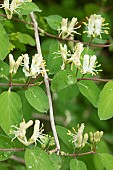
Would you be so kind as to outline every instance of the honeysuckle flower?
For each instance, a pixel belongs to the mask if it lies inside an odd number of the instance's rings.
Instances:
[[[30,143],[35,143],[36,146],[37,141],[42,144],[43,144],[45,136],[45,134],[43,134],[44,129],[43,128],[43,123],[41,129],[40,127],[40,122],[41,121],[37,120],[35,122],[33,135],[31,137],[28,141]]]
[[[63,39],[69,36],[74,36],[74,34],[80,34],[76,31],[75,30],[81,27],[79,26],[76,27],[77,23],[78,25],[77,18],[73,17],[71,21],[72,22],[68,22],[68,18],[63,18],[61,24],[61,28],[57,30],[61,33],[59,33],[59,37],[62,37]]]
[[[75,47],[74,54],[72,54],[70,59],[68,61],[73,63],[71,64],[73,64],[78,68],[80,68],[81,64],[80,57],[81,59],[81,54],[84,49],[83,44],[81,43],[77,43]]]
[[[61,70],[64,70],[65,69],[65,65],[67,60],[68,53],[67,46],[65,43],[63,47],[61,43],[60,45],[60,52],[62,59],[63,63],[61,67]]]
[[[16,74],[17,71],[19,67],[22,63],[22,61],[23,57],[21,56],[16,60],[18,61],[15,61],[12,54],[9,54],[9,60],[10,72],[9,70],[10,74]]]
[[[85,54],[83,58],[83,64],[82,73],[84,74],[88,73],[94,75],[98,73],[98,71],[103,71],[101,70],[96,70],[95,68],[100,66],[101,65],[96,66],[96,62],[97,64],[96,59],[98,58],[94,55],[90,56],[87,54]]]
[[[24,54],[23,56],[22,54],[24,62],[23,63],[23,71],[27,77],[30,76],[33,78],[37,78],[35,77],[37,76],[41,73],[42,74],[44,74],[44,71],[42,69],[42,65],[43,67],[45,63],[42,58],[39,54],[35,54],[32,58],[31,68],[29,68],[29,58],[28,54]]]
[[[84,147],[87,142],[88,138],[88,134],[86,132],[83,136],[84,126],[85,128],[84,123],[82,123],[80,127],[78,124],[78,131],[77,131],[73,128],[74,133],[72,133],[69,129],[67,134],[71,136],[72,136],[72,141],[71,139],[72,142],[72,144],[73,142],[76,148],[80,148]]]
[[[24,119],[19,125],[19,127],[12,125],[11,128],[12,128],[10,132],[10,134],[11,134],[15,135],[13,139],[12,140],[12,141],[16,138],[22,143],[27,146],[28,144],[26,136],[26,131],[33,123],[33,121],[31,120],[26,123]]]
[[[35,121],[33,134],[32,135],[28,140],[26,136],[26,131],[29,127],[33,125],[33,121],[31,120],[30,120],[26,123],[24,119],[19,125],[19,127],[12,125],[11,128],[10,134],[11,134],[15,135],[13,139],[12,140],[12,141],[16,138],[22,143],[26,146],[30,145],[34,143],[35,143],[36,146],[37,142],[42,143],[40,144],[44,144],[44,141],[46,141],[46,136],[47,135],[43,134],[44,129],[43,128],[43,124],[41,128],[40,127],[40,121],[38,120]]]
[[[2,4],[2,9],[3,7],[5,11],[8,19],[11,19],[14,12],[16,12],[16,9],[19,8],[20,5],[25,2],[30,2],[33,0],[12,0],[11,4],[10,2],[9,4],[9,0],[4,0],[4,4]]]
[[[88,36],[90,36],[95,37],[100,36],[100,38],[102,33],[108,34],[107,28],[108,29],[110,28],[106,27],[108,24],[109,23],[104,23],[105,19],[106,18],[102,18],[101,15],[98,15],[94,14],[92,15],[88,18],[87,17],[88,23],[84,23],[86,22],[83,23],[87,26],[87,31],[85,31],[83,32],[88,34]]]

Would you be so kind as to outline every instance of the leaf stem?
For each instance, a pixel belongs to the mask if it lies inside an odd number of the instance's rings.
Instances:
[[[46,71],[45,66],[42,66],[42,70],[43,69],[45,74],[44,75],[44,80],[46,88],[46,90],[48,98],[49,104],[49,108],[50,120],[51,126],[53,133],[57,149],[57,153],[59,154],[60,148],[60,146],[57,133],[55,125],[55,122],[53,112],[52,98],[51,96],[49,84],[49,79]],[[36,46],[38,54],[42,57],[43,60],[43,56],[42,55],[40,43],[38,29],[38,24],[36,20],[33,12],[31,12],[30,15],[32,19],[34,27],[35,38],[36,42]]]

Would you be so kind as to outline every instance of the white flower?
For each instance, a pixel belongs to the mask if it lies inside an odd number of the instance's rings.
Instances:
[[[9,59],[10,71],[9,70],[10,74],[16,74],[17,71],[19,67],[22,63],[22,61],[23,57],[21,56],[16,60],[18,61],[15,61],[12,54],[9,54]]]
[[[12,0],[12,1],[9,5],[9,0],[4,0],[4,5],[3,3],[2,8],[4,8],[8,19],[11,19],[14,12],[16,12],[16,9],[19,8],[20,5],[25,2],[30,2],[33,0]]]
[[[42,61],[42,57],[38,54],[35,54],[32,58],[31,68],[29,68],[29,58],[28,54],[23,54],[25,55],[22,55],[24,60],[23,64],[24,68],[23,66],[23,71],[27,77],[30,76],[33,78],[37,78],[35,77],[37,76],[41,73],[42,74],[44,74],[44,71],[42,70],[42,66],[45,64],[43,60]]]
[[[82,43],[77,43],[75,47],[75,50],[73,55],[72,53],[70,60],[69,58],[69,62],[71,62],[78,68],[80,68],[81,64],[80,60],[82,51],[84,50],[83,45]]]
[[[61,43],[60,45],[60,52],[62,59],[63,63],[61,67],[62,71],[63,70],[65,69],[65,65],[67,60],[68,53],[67,49],[67,45],[65,43],[63,47]]]
[[[41,128],[40,127],[40,122],[41,121],[37,120],[35,122],[33,135],[31,137],[28,141],[29,143],[32,142],[30,143],[35,143],[35,146],[37,141],[42,144],[43,144],[44,138],[45,138],[45,134],[41,133],[44,131],[43,126],[43,124]]]
[[[104,24],[105,18],[102,18],[101,15],[99,15],[93,14],[95,15],[91,15],[90,18],[86,18],[88,19],[88,24],[86,23],[84,23],[87,27],[88,30],[86,31],[84,31],[84,33],[88,33],[88,36],[94,36],[92,37],[100,36],[101,38],[101,33],[109,34],[107,33],[109,32],[105,29],[109,29],[110,28],[106,27],[103,26],[108,25],[108,23]]]
[[[82,72],[83,74],[90,73],[93,75],[95,75],[95,74],[99,72],[97,71],[103,71],[101,70],[96,70],[95,68],[100,66],[101,65],[96,66],[96,62],[97,64],[96,59],[98,58],[94,55],[90,57],[89,55],[85,54],[83,58],[83,65]]]
[[[80,148],[84,147],[87,142],[88,138],[88,134],[86,132],[83,136],[84,126],[85,128],[84,123],[82,123],[80,127],[78,124],[78,132],[73,128],[74,133],[72,133],[72,132],[68,130],[68,133],[67,134],[71,136],[72,136],[72,141],[71,139],[72,142],[72,144],[73,142],[76,148]]]
[[[36,146],[37,142],[37,141],[42,144],[44,143],[46,136],[46,135],[42,133],[44,131],[43,126],[40,128],[40,121],[38,120],[35,121],[33,134],[32,135],[29,139],[30,140],[27,140],[26,135],[26,131],[32,124],[33,126],[33,121],[31,120],[26,123],[24,119],[23,122],[20,123],[19,127],[12,125],[11,128],[12,128],[10,132],[10,134],[11,134],[15,135],[13,139],[12,140],[12,141],[16,138],[22,143],[26,146],[30,145],[31,144],[35,143]]]
[[[77,19],[78,18],[73,17],[71,21],[72,22],[68,22],[68,18],[63,18],[61,24],[61,28],[57,30],[60,32],[59,37],[62,37],[63,39],[69,36],[74,36],[74,34],[80,34],[76,32],[78,31],[74,31],[79,28],[80,28],[80,26],[76,27],[74,27],[78,24]]]
[[[27,146],[28,144],[26,136],[26,131],[33,123],[33,121],[31,120],[26,123],[24,119],[23,122],[20,123],[19,127],[13,125],[11,126],[12,130],[11,129],[10,134],[16,135],[15,136],[12,140],[14,140],[16,138],[22,143]],[[13,130],[14,129],[16,130]]]

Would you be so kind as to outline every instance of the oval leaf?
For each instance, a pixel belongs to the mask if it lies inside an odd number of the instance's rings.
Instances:
[[[8,76],[9,72],[9,68],[8,64],[2,61],[0,61],[0,78],[5,77],[3,76]]]
[[[107,170],[112,170],[113,168],[113,156],[109,154],[105,153],[101,154],[99,154],[100,159],[103,165],[106,169]]]
[[[64,71],[59,71],[53,78],[51,85],[51,88],[53,92],[57,92],[67,87],[76,83],[76,81],[77,81],[75,76],[73,72],[72,71],[62,70]]]
[[[102,120],[106,120],[112,117],[113,117],[113,103],[112,105],[113,101],[113,82],[110,82],[106,83],[106,84],[100,94],[98,104],[98,114],[100,119]]]
[[[54,165],[52,160],[51,160],[49,156],[45,151],[40,148],[35,148],[37,147],[30,149],[28,149],[26,150],[25,155],[25,159],[26,165],[28,170],[58,170],[56,167],[56,165]]]
[[[36,12],[34,11],[40,12],[41,12],[41,11],[37,5],[35,3],[31,2],[26,2],[22,3],[22,5],[17,9],[17,13],[19,13],[21,15],[27,15],[31,13],[29,12]]]
[[[10,141],[12,140],[10,138],[6,136],[0,135],[0,148],[3,149],[7,149],[14,148],[14,143]],[[0,151],[0,161],[2,161],[7,160],[12,154],[13,156],[14,151]]]
[[[100,94],[100,90],[96,84],[92,81],[91,81],[85,80],[87,81],[81,81],[77,83],[78,86],[81,93],[91,102],[94,107],[97,107],[99,95]]]
[[[48,21],[47,22],[49,25],[53,30],[59,30],[57,29],[61,27],[62,17],[58,15],[51,15],[49,16],[44,18]]]
[[[14,125],[19,124],[22,120],[22,116],[21,112],[22,106],[21,100],[19,96],[19,94],[18,96],[15,92],[7,91],[5,92],[3,92],[0,96],[0,108],[1,106],[0,111],[0,124],[2,128],[7,135],[9,135],[10,130],[12,125]]]
[[[82,161],[80,161],[76,159],[72,159],[70,163],[70,170],[87,170],[87,168],[84,162]]]
[[[48,99],[48,98],[45,93],[41,88],[37,86],[38,87],[35,86],[33,87],[31,87],[27,90],[26,90],[25,94],[26,98],[32,107],[36,109],[37,111],[42,112],[47,112],[48,108],[49,108]]]
[[[8,53],[9,43],[9,39],[5,31],[5,30],[1,24],[0,25],[0,60],[4,60]]]

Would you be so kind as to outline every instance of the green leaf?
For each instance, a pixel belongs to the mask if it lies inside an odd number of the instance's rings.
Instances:
[[[61,27],[62,17],[58,15],[51,15],[49,16],[44,18],[48,21],[47,22],[49,25],[53,30],[59,30],[57,29]]]
[[[7,135],[9,135],[10,130],[12,125],[14,125],[19,124],[22,120],[22,115],[21,110],[22,106],[20,97],[14,92],[8,91],[3,92],[0,96],[0,108],[1,106],[0,111],[0,124],[2,128]]]
[[[3,76],[8,76],[9,72],[9,68],[8,64],[0,60],[0,78],[5,77]]]
[[[14,148],[14,143],[10,141],[12,140],[10,138],[6,136],[0,135],[0,148],[7,149]],[[14,151],[0,151],[0,161],[2,161],[7,160],[10,156],[14,154]],[[7,122],[6,121],[6,123],[7,123]]]
[[[27,15],[31,13],[29,12],[36,12],[34,11],[40,12],[41,12],[41,11],[37,5],[35,3],[31,2],[26,2],[22,3],[22,5],[17,9],[17,13],[19,13],[19,15]]]
[[[25,155],[25,159],[26,165],[28,170],[58,170],[58,168],[56,168],[56,167],[53,163],[53,162],[50,158],[48,154],[43,150],[41,148],[35,147],[36,148],[28,149],[26,150]]]
[[[47,62],[47,69],[49,69],[49,73],[52,74],[54,74],[61,70],[62,61],[61,57],[60,57],[54,53],[59,51],[59,42],[56,40],[52,40],[49,48],[49,52]]]
[[[100,119],[102,120],[106,120],[111,118],[112,116],[113,118],[113,82],[109,82],[107,83],[106,83],[103,89],[100,94],[98,104],[98,114]]]
[[[67,136],[68,130],[68,129],[61,126],[56,125],[58,126],[56,126],[57,132],[58,134],[61,139],[66,145],[68,147],[71,149],[75,148],[74,147],[74,146],[70,140],[72,139],[72,137],[68,135]]]
[[[103,165],[106,169],[107,170],[112,170],[113,168],[113,156],[107,153],[101,153],[103,154],[99,154],[100,159]]]
[[[8,53],[9,43],[9,39],[5,31],[5,30],[1,24],[0,25],[0,60],[4,60],[6,57]]]
[[[59,170],[61,168],[62,164],[62,160],[60,156],[54,153],[52,154],[49,155],[49,156],[53,163],[55,167],[55,170]]]
[[[100,90],[96,84],[92,81],[85,80],[87,81],[81,81],[77,83],[78,86],[81,93],[91,102],[94,107],[97,107],[98,101]]]
[[[25,94],[26,98],[32,107],[36,109],[37,111],[42,112],[47,112],[48,108],[49,108],[48,99],[48,98],[45,93],[41,88],[37,86],[38,87],[35,86],[33,87],[28,88],[28,90],[26,90]]]
[[[59,71],[53,78],[52,82],[51,83],[51,88],[53,92],[57,92],[71,85],[75,84],[77,80],[76,79],[75,75],[72,71],[64,70],[63,71]]]
[[[76,159],[72,159],[70,163],[70,170],[87,170],[87,168],[84,162],[82,161],[80,161]]]

